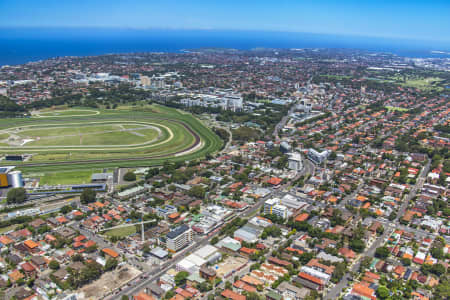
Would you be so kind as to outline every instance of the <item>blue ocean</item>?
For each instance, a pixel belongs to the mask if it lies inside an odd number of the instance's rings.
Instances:
[[[57,28],[35,29],[19,28],[7,29],[0,29],[0,65],[14,65],[56,57],[69,56],[88,56],[115,53],[148,52],[176,52],[186,49],[202,48],[207,47],[230,48],[245,50],[262,47],[267,48],[337,48],[358,49],[379,52],[386,52],[408,57],[450,57],[450,43],[394,39],[301,33],[249,31],[201,30],[148,30],[126,29],[83,29]],[[443,51],[438,53],[434,51]]]

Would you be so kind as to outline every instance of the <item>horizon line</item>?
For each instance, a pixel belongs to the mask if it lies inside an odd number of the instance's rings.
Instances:
[[[338,33],[316,32],[311,32],[291,30],[269,29],[253,29],[221,28],[208,28],[194,27],[190,28],[182,27],[145,27],[101,26],[71,26],[67,25],[59,26],[31,26],[27,25],[19,26],[0,26],[0,30],[22,29],[23,30],[27,29],[34,30],[57,29],[78,30],[88,29],[111,30],[149,31],[206,31],[212,31],[245,32],[278,33],[298,34],[348,37],[358,38],[391,39],[397,39],[420,42],[428,41],[429,42],[450,43],[450,39],[439,39],[419,37],[395,36],[373,35]]]

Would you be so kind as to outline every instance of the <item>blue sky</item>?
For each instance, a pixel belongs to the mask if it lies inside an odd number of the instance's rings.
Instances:
[[[333,0],[269,0],[207,0],[176,1],[172,0],[75,0],[0,0],[0,27],[100,27],[186,29],[221,29],[286,31],[402,38],[424,40],[450,41],[450,0]]]

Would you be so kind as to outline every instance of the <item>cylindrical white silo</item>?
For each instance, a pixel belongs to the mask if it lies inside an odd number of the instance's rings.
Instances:
[[[24,186],[22,175],[23,174],[19,171],[13,171],[9,173],[8,174],[8,181],[11,186],[15,188],[22,187]]]

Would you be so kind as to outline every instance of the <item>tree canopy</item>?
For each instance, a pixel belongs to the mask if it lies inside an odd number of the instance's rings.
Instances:
[[[84,189],[80,196],[80,199],[81,203],[86,204],[94,202],[96,199],[96,191],[92,189]]]
[[[25,202],[26,198],[27,200],[26,190],[22,187],[18,187],[20,188],[13,188],[8,191],[7,196],[7,203],[10,204],[17,204]]]
[[[124,180],[129,182],[134,181],[136,181],[136,174],[134,172],[130,171],[126,173],[123,178]]]

